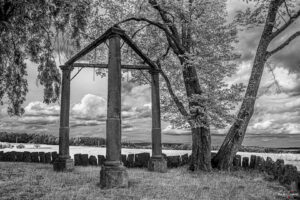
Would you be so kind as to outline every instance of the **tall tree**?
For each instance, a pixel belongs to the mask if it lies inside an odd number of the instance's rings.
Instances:
[[[251,74],[245,96],[240,109],[238,113],[237,118],[231,127],[220,149],[217,154],[213,159],[214,165],[221,169],[229,169],[233,159],[238,150],[241,145],[244,138],[249,121],[253,115],[255,103],[261,79],[266,61],[273,55],[285,48],[300,35],[300,29],[297,30],[289,36],[279,45],[271,49],[271,45],[291,26],[300,15],[300,10],[296,3],[298,1],[290,0],[255,0],[256,4],[252,9],[248,8],[243,12],[239,12],[237,16],[237,23],[247,28],[251,28],[263,25],[263,30],[257,49],[254,60]]]
[[[72,34],[73,41],[79,43],[79,32],[84,30],[90,7],[90,2],[83,0],[70,1],[56,0],[39,0],[35,1],[27,0],[1,0],[0,3],[0,96],[0,104],[3,105],[4,99],[8,107],[8,114],[21,116],[25,110],[22,107],[28,91],[28,86],[26,78],[27,74],[26,58],[38,64],[38,77],[40,84],[44,86],[44,102],[49,103],[57,101],[59,97],[60,79],[59,71],[55,63],[55,58],[54,42],[58,31],[62,31],[67,28]]]
[[[242,85],[235,85],[231,87],[225,84],[224,78],[233,74],[236,68],[233,62],[238,56],[234,51],[233,44],[236,40],[236,28],[231,24],[226,23],[226,5],[223,0],[205,1],[182,0],[178,1],[164,0],[151,0],[139,2],[129,0],[120,2],[105,1],[97,4],[102,8],[99,12],[101,21],[105,22],[108,27],[117,23],[130,32],[138,44],[157,65],[165,82],[162,86],[163,93],[162,98],[163,109],[166,118],[180,125],[187,123],[192,132],[192,160],[190,168],[194,170],[211,170],[211,146],[210,125],[222,126],[233,118],[230,112],[241,96]],[[133,79],[143,81],[145,77],[138,73],[133,73]],[[99,20],[99,14],[95,17]]]

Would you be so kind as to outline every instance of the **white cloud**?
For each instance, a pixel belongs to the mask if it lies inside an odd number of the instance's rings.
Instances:
[[[105,99],[101,97],[91,94],[86,94],[82,99],[80,103],[76,104],[72,107],[72,113],[74,117],[79,118],[95,119],[97,118],[106,116],[106,104],[107,104]]]
[[[61,106],[55,105],[48,105],[38,101],[34,101],[36,102],[30,102],[25,108],[25,117],[26,115],[31,116],[36,116],[47,115],[51,115],[55,116],[59,115],[60,107]]]

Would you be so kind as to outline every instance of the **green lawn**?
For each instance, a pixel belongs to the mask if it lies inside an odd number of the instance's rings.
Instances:
[[[96,199],[106,200],[104,199],[137,200],[142,199],[146,200],[155,199],[170,199],[174,200],[179,199],[199,199],[203,200],[208,199],[223,199],[238,200],[247,199],[252,200],[257,199],[281,199],[276,196],[280,193],[286,193],[287,198],[287,190],[281,186],[276,182],[268,182],[263,179],[263,174],[259,174],[255,172],[246,172],[242,171],[228,172],[218,172],[216,171],[209,173],[202,172],[194,173],[187,171],[186,167],[171,169],[166,173],[159,173],[149,172],[145,169],[129,169],[130,185],[129,189],[119,189],[101,190],[98,186],[100,173],[100,167],[76,167],[74,171],[70,173],[57,173],[52,170],[52,165],[23,163],[8,163],[0,162],[0,200],[9,199],[41,199],[45,200],[76,199],[80,200],[89,199],[93,200]]]

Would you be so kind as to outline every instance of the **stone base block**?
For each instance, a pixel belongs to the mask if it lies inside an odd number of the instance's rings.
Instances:
[[[164,173],[167,172],[167,161],[163,158],[155,158],[151,157],[149,161],[148,166],[149,171],[152,171]]]
[[[54,171],[72,171],[74,168],[74,164],[73,159],[69,159],[57,158],[53,163],[53,167]]]
[[[100,175],[100,186],[102,189],[119,188],[124,188],[128,187],[128,174],[125,167],[121,165],[117,166],[107,166],[103,165],[101,168]]]

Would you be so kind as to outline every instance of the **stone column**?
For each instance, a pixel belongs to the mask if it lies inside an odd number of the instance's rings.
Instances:
[[[100,184],[101,188],[128,187],[128,174],[125,167],[122,165],[121,158],[121,59],[120,42],[120,38],[117,34],[110,36],[109,43],[109,50],[108,73],[108,87],[107,110],[106,135],[106,160],[100,171]]]
[[[74,168],[74,164],[69,154],[69,121],[70,99],[70,80],[71,70],[70,66],[61,66],[62,74],[62,78],[61,99],[60,120],[59,137],[59,155],[57,159],[53,162],[53,166],[55,171],[69,171],[73,169]]]
[[[148,167],[150,171],[166,172],[167,170],[167,163],[165,159],[163,158],[162,154],[161,133],[161,124],[160,105],[159,84],[159,72],[155,70],[151,70],[153,71],[150,71],[151,77],[151,88],[152,110],[152,156],[149,162],[149,163]]]

